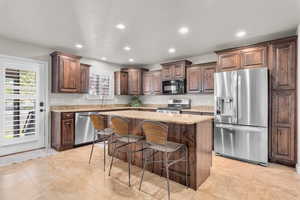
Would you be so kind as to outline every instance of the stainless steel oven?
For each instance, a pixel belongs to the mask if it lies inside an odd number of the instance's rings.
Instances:
[[[163,81],[162,84],[163,94],[184,94],[185,92],[185,80],[183,79],[181,80],[175,80]]]

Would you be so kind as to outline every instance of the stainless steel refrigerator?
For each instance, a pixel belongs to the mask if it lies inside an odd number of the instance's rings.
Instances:
[[[214,151],[218,154],[242,160],[253,162],[264,165],[267,165],[268,161],[268,73],[267,68],[258,68],[256,69],[248,69],[225,72],[218,72],[214,74],[214,79],[215,113],[214,142]]]

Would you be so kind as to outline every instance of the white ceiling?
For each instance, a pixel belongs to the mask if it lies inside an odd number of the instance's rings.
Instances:
[[[0,35],[9,38],[55,49],[76,53],[82,56],[99,59],[103,56],[107,57],[107,61],[120,64],[128,64],[128,58],[134,58],[136,64],[148,64],[197,55],[207,53],[219,49],[249,42],[254,42],[290,34],[295,32],[297,24],[300,24],[300,0],[21,0],[0,0]],[[191,32],[185,36],[179,35],[177,31],[181,26],[188,26]],[[235,33],[242,29],[247,31],[247,36],[242,39],[236,39]],[[114,27],[119,23],[123,23],[127,26],[125,30],[119,30]],[[76,42],[85,45],[80,51],[75,48]],[[176,48],[176,53],[170,55],[167,50],[171,47]],[[129,52],[122,50],[127,44],[132,48]]]

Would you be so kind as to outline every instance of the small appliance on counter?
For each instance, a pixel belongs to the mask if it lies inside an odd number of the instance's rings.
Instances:
[[[214,146],[214,151],[218,154],[238,159],[252,162],[266,166],[268,163],[268,73],[267,68],[258,68],[256,69],[248,69],[225,72],[218,72],[214,74],[215,108]]]
[[[191,100],[189,99],[169,99],[168,102],[168,106],[166,107],[159,108],[155,111],[162,113],[176,114],[180,114],[182,109],[190,109],[191,107]]]
[[[162,81],[162,91],[163,89],[162,93],[165,94],[184,94],[185,92],[185,84],[186,86],[185,81],[186,83],[185,79],[181,79],[183,80],[174,80]]]

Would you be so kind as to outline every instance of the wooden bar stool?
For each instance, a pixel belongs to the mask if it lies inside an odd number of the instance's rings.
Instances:
[[[102,139],[100,140],[104,142],[104,170],[105,172],[106,162],[106,143],[109,143],[113,134],[113,130],[110,128],[105,128],[105,121],[104,116],[94,114],[89,116],[92,122],[93,126],[95,130],[94,135],[92,147],[90,154],[89,160],[89,164],[91,163],[94,147],[96,141],[99,137]]]
[[[116,154],[118,151],[127,153],[128,163],[128,168],[129,188],[131,185],[130,181],[131,173],[131,167],[132,153],[136,153],[137,152],[142,151],[142,149],[138,150],[132,150],[131,148],[131,144],[133,144],[144,141],[142,140],[146,137],[142,136],[133,135],[129,133],[129,120],[126,119],[121,117],[115,116],[114,115],[111,119],[113,131],[114,133],[114,145],[111,162],[110,164],[109,175],[110,176],[114,158]],[[122,150],[123,147],[128,147],[124,150]],[[118,146],[117,147],[117,143],[121,143],[120,142],[122,143]]]
[[[145,156],[143,160],[144,164],[140,182],[139,190],[141,190],[144,174],[145,169],[148,164],[155,162],[160,162],[164,163],[166,174],[168,194],[168,199],[170,199],[170,195],[169,174],[169,167],[174,164],[178,162],[185,162],[185,174],[186,186],[188,186],[188,150],[186,145],[169,141],[167,141],[168,135],[168,125],[159,122],[149,121],[144,121],[142,126],[144,134],[145,134],[146,138],[145,146],[144,150],[151,150],[152,154],[149,156]],[[178,151],[183,149],[184,154],[182,157],[176,160],[169,160],[169,156],[173,153]],[[153,155],[158,152],[163,152],[164,156],[162,160],[152,161]]]

